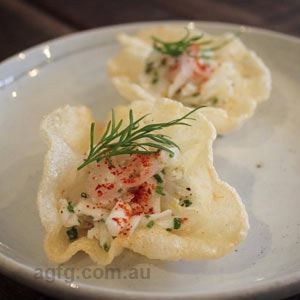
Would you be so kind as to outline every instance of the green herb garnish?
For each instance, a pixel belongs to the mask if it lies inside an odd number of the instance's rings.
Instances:
[[[226,39],[222,42],[219,44],[214,46],[202,47],[202,52],[204,56],[204,57],[201,58],[207,59],[211,58],[212,55],[213,57],[213,52],[221,49],[231,42],[243,32],[240,30],[236,32],[234,32],[232,37]],[[209,44],[212,42],[211,40],[206,43]],[[203,41],[202,46],[204,46],[205,45]],[[207,52],[209,53],[207,56]]]
[[[145,73],[152,76],[151,84],[152,82],[152,84],[156,84],[159,80],[159,72],[157,67],[155,67],[154,62],[147,62],[145,68]]]
[[[154,221],[152,220],[148,222],[146,226],[149,228],[152,228],[154,225]]]
[[[167,231],[171,232],[172,230],[172,228],[166,228],[166,232]]]
[[[183,207],[188,207],[193,204],[192,203],[189,199],[188,199],[182,199],[179,201],[179,205]]]
[[[145,69],[145,73],[148,74],[152,72],[154,67],[154,62],[150,62],[146,63]]]
[[[156,179],[157,183],[163,183],[163,180],[159,174],[155,174],[153,177]]]
[[[179,146],[175,143],[166,135],[154,133],[154,131],[161,130],[161,129],[177,125],[192,126],[184,121],[189,120],[194,120],[190,115],[201,107],[198,107],[188,113],[180,118],[164,123],[156,123],[150,124],[140,127],[140,122],[149,115],[145,115],[134,121],[133,110],[129,110],[129,125],[120,130],[123,120],[121,120],[116,123],[114,111],[112,109],[112,119],[108,123],[103,135],[95,145],[94,141],[95,135],[94,131],[95,127],[95,123],[91,123],[90,136],[90,146],[89,153],[84,161],[77,169],[79,170],[93,162],[99,162],[106,159],[111,163],[111,157],[126,154],[150,154],[157,153],[162,150],[168,152],[171,156],[175,153],[169,148],[174,147],[179,148]],[[149,140],[151,141],[145,141],[145,138]]]
[[[106,243],[104,243],[103,246],[104,251],[108,252],[110,248],[108,244]]]
[[[167,58],[165,57],[163,57],[160,62],[161,67],[162,66],[165,66],[167,63]]]
[[[68,237],[70,241],[73,241],[77,239],[78,235],[77,229],[74,227],[71,228],[66,231]]]
[[[217,104],[219,100],[218,97],[214,96],[216,97],[211,98],[210,100],[212,105],[216,105]]]
[[[74,212],[74,207],[72,203],[70,202],[68,202],[68,204],[67,208],[69,212],[74,213],[75,211]]]
[[[153,42],[153,48],[162,53],[174,57],[179,56],[185,52],[189,46],[200,40],[203,36],[203,34],[195,36],[190,37],[190,32],[187,28],[187,32],[185,36],[180,40],[173,42],[166,42],[158,38],[153,36],[152,38]]]
[[[158,185],[157,187],[156,185],[156,190],[155,188],[156,193],[160,195],[165,196],[165,194],[163,190],[163,187]]]
[[[181,219],[181,218],[176,217],[175,219],[174,217],[173,224],[174,229],[179,229],[181,226],[181,222],[182,224]]]
[[[157,69],[156,68],[153,72],[153,77],[151,82],[152,84],[156,84],[158,82],[159,78],[159,74]]]
[[[187,28],[187,34],[180,40],[173,42],[167,42],[160,39],[154,36],[152,37],[153,43],[153,48],[163,54],[174,57],[179,56],[186,52],[190,46],[194,44],[201,45],[201,53],[200,57],[204,59],[209,59],[213,57],[213,52],[218,50],[222,48],[228,44],[242,32],[240,31],[236,32],[233,37],[225,40],[221,43],[213,46],[209,45],[213,43],[212,39],[208,40],[200,41],[203,37],[203,34],[190,37],[190,32]],[[188,53],[188,55],[193,56]]]

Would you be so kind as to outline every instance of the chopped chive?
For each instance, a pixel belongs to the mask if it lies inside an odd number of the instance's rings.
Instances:
[[[149,218],[150,216],[151,215],[147,214],[146,213],[145,218]]]
[[[193,204],[192,203],[189,199],[188,199],[182,199],[179,201],[179,205],[183,207],[188,207]]]
[[[199,42],[199,41],[203,36],[202,34],[197,36],[190,36],[190,32],[187,28],[187,33],[183,38],[178,41],[171,42],[167,42],[159,39],[156,37],[152,37],[153,43],[153,48],[165,55],[171,56],[175,57],[180,55],[185,52],[188,48],[190,46],[195,43]]]
[[[176,219],[175,217],[173,221],[174,225],[173,224],[174,228],[175,229],[179,229],[181,226],[181,218],[176,217]]]
[[[84,192],[82,192],[81,195],[82,198],[88,198],[88,195]]]
[[[72,203],[70,202],[68,202],[68,204],[67,208],[69,212],[74,213],[75,211],[74,212],[74,207]]]
[[[152,220],[149,222],[148,222],[146,226],[149,228],[152,228],[154,225],[154,221]]]
[[[108,244],[106,243],[104,243],[103,246],[104,251],[108,252],[110,248]]]
[[[167,62],[167,58],[165,57],[163,57],[160,62],[161,67],[162,66],[165,66]]]
[[[159,75],[157,70],[154,70],[153,73],[153,78],[151,82],[152,84],[156,84],[157,83],[159,79]]]
[[[163,196],[165,196],[165,194],[163,190],[163,187],[158,185],[155,190],[157,194],[159,194]]]
[[[77,229],[74,227],[70,228],[70,229],[66,231],[68,237],[70,241],[73,241],[77,239],[78,235]]]
[[[149,63],[146,63],[145,72],[147,74],[151,73],[153,70],[153,64],[155,63],[151,62],[147,62]]]
[[[192,97],[196,97],[200,95],[200,93],[198,92],[196,92],[192,94]]]
[[[163,183],[163,181],[160,175],[159,174],[155,174],[153,177],[156,179],[157,183]]]
[[[216,105],[217,104],[219,100],[218,97],[213,97],[211,100],[212,105]]]

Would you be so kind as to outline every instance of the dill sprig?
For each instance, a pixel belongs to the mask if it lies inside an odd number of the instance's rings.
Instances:
[[[86,159],[84,161],[77,169],[79,170],[93,162],[99,162],[105,159],[111,162],[111,157],[126,154],[148,154],[157,153],[162,150],[168,152],[172,157],[175,153],[169,148],[173,147],[180,148],[175,142],[173,142],[168,135],[154,133],[155,131],[177,125],[192,126],[184,121],[189,120],[194,120],[190,115],[201,107],[197,107],[188,113],[180,118],[164,123],[156,123],[150,124],[140,127],[140,122],[150,114],[145,115],[134,121],[133,111],[130,108],[129,115],[129,125],[121,130],[123,120],[116,122],[114,110],[112,110],[112,116],[106,127],[104,133],[97,143],[95,143],[95,123],[91,123],[90,134],[90,145],[89,152]]]
[[[233,33],[232,37],[225,39],[224,41],[217,45],[210,47],[203,47],[202,50],[205,51],[212,51],[210,52],[216,51],[221,49],[230,43],[236,38],[240,36],[241,32],[242,31],[238,31]]]
[[[187,48],[193,44],[203,38],[203,34],[190,37],[190,32],[187,28],[186,30],[186,35],[181,39],[177,41],[173,42],[166,42],[154,36],[152,36],[153,44],[154,49],[164,54],[175,57],[179,56],[187,50]]]
[[[219,50],[224,47],[228,44],[234,39],[241,34],[241,31],[237,31],[236,33],[233,33],[233,37],[228,39],[217,45],[209,46],[214,42],[211,38],[210,40],[199,41],[203,38],[203,34],[190,37],[190,31],[186,27],[186,35],[180,40],[173,42],[166,42],[152,35],[153,44],[153,48],[162,53],[163,54],[175,57],[180,55],[187,51],[187,50],[191,45],[196,44],[202,46],[202,51],[211,51],[211,52]]]

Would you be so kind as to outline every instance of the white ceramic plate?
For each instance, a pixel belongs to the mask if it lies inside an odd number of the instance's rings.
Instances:
[[[300,41],[295,38],[263,30],[247,28],[241,39],[259,54],[272,71],[273,89],[270,101],[259,106],[255,115],[241,130],[217,140],[214,145],[215,164],[222,177],[237,189],[246,205],[250,218],[251,229],[247,240],[232,254],[216,261],[172,262],[152,261],[129,252],[125,253],[112,264],[116,273],[112,276],[102,268],[95,269],[90,260],[83,255],[79,255],[60,269],[51,269],[42,248],[43,230],[39,220],[36,205],[36,194],[41,173],[45,148],[39,136],[39,124],[43,115],[65,104],[85,104],[92,107],[98,117],[103,117],[111,107],[122,101],[107,78],[105,70],[106,60],[119,50],[114,36],[120,32],[131,32],[153,24],[141,23],[104,28],[71,35],[39,46],[11,58],[0,65],[0,196],[0,263],[2,272],[28,283],[33,287],[57,296],[78,296],[86,298],[161,299],[224,299],[261,297],[274,299],[300,292],[300,158],[299,154],[300,146],[300,78],[299,65]],[[234,25],[200,22],[198,26],[211,33],[221,33],[225,31],[236,31],[239,27]],[[84,279],[83,266],[88,267],[94,278]],[[150,270],[150,279],[140,278],[148,275]],[[41,280],[42,270],[45,278]]]

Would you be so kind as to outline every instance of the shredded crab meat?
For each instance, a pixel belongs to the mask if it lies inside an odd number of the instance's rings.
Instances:
[[[108,229],[112,236],[116,236],[121,232],[126,233],[129,228],[129,223],[130,219],[132,216],[132,209],[130,205],[129,204],[122,201],[118,201],[115,206],[106,220],[106,225]]]
[[[61,221],[64,226],[69,227],[79,225],[78,216],[68,210],[68,201],[65,199],[60,199],[58,202],[59,207],[58,208],[59,212],[60,210]]]
[[[89,200],[81,200],[76,206],[74,209],[75,213],[80,216],[81,215],[87,215],[93,217],[94,221],[97,221],[106,219],[109,213],[109,211],[108,210],[103,208],[97,203],[95,203]]]
[[[84,199],[84,205],[75,211],[84,213],[97,218],[94,220],[104,219],[108,230],[112,236],[116,236],[121,233],[125,235],[132,233],[139,223],[144,214],[152,214],[160,210],[160,205],[159,200],[155,194],[156,182],[153,178],[154,175],[162,170],[162,162],[159,154],[142,155],[138,154],[132,155],[124,155],[113,157],[110,161],[104,160],[94,165],[90,168],[86,186],[88,195],[93,200],[92,204]]]
[[[161,172],[166,164],[171,165],[178,159],[178,149],[172,148],[175,154],[172,158],[165,153],[122,155],[113,157],[109,160],[103,160],[90,166],[87,172],[88,174],[85,186],[87,192],[84,198],[79,201],[69,209],[67,199],[61,199],[59,204],[62,212],[62,223],[67,227],[78,226],[82,229],[87,229],[87,237],[90,239],[97,239],[104,250],[107,250],[113,238],[119,235],[130,236],[141,223],[145,227],[150,221],[155,222],[164,229],[171,227],[173,223],[173,219],[171,210],[161,212],[161,200],[162,194],[158,194],[156,189],[162,182],[164,176]],[[155,179],[155,175],[161,173],[160,183]]]
[[[145,182],[160,170],[160,165],[157,159],[157,154],[153,155],[144,155],[120,156],[112,158],[111,162],[107,161],[102,161],[90,170],[87,183],[87,190],[90,197],[98,201],[105,208],[112,209],[112,208],[121,195],[128,191],[129,188],[133,188],[143,184]]]
[[[167,96],[171,98],[175,96],[176,94],[181,92],[182,96],[190,96],[198,92],[200,92],[202,84],[209,80],[214,70],[213,64],[209,64],[199,56],[201,50],[199,45],[193,44],[188,48],[186,52],[182,54],[178,57],[173,57],[161,55],[157,53],[153,54],[150,58],[160,62],[163,61],[167,71],[161,73],[165,78],[168,85],[167,90]],[[159,69],[163,68],[160,63]],[[191,90],[191,83],[193,87]]]

